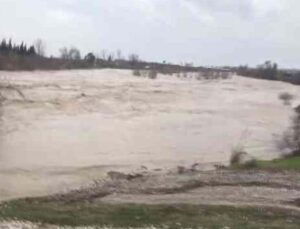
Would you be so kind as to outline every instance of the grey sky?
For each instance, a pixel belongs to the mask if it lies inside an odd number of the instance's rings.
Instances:
[[[126,56],[130,52],[138,53],[143,59],[159,61],[167,60],[176,63],[183,61],[190,61],[200,65],[231,65],[246,64],[255,65],[267,59],[276,61],[283,67],[300,67],[300,0],[295,0],[0,0],[0,37],[12,38],[16,41],[24,40],[29,43],[38,38],[42,38],[47,44],[47,54],[58,55],[58,49],[64,46],[77,46],[84,54],[89,51],[99,53],[103,49],[114,51],[120,48]]]

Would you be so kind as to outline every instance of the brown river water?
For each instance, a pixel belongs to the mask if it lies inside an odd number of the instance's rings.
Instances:
[[[241,147],[254,156],[263,159],[269,159],[278,156],[277,141],[289,124],[292,113],[292,105],[297,105],[300,92],[299,87],[284,83],[252,79],[234,76],[230,79],[209,81],[194,79],[192,72],[188,78],[159,75],[158,79],[154,80],[132,76],[131,71],[105,69],[107,70],[83,70],[44,72],[0,72],[1,96],[3,103],[1,109],[0,160],[0,201],[12,198],[47,194],[67,190],[90,183],[92,180],[102,178],[109,170],[119,170],[130,171],[144,166],[150,169],[167,169],[181,165],[227,163],[234,148]],[[288,92],[296,96],[291,106],[286,106],[277,98],[281,92]]]

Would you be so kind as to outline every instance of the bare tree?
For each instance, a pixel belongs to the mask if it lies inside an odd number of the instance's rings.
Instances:
[[[114,61],[114,53],[110,53],[109,55],[108,53],[107,60],[107,61],[112,62]]]
[[[79,60],[81,59],[81,55],[79,50],[77,48],[73,47],[68,50],[68,48],[64,47],[59,50],[60,54],[60,56],[62,59]]]
[[[123,59],[122,55],[122,52],[119,48],[116,52],[116,55],[118,60],[122,60]]]
[[[75,60],[79,60],[81,59],[81,55],[79,49],[78,49],[74,47],[72,47],[69,51],[69,59]]]
[[[128,58],[129,58],[129,61],[138,62],[139,60],[139,56],[136,54],[130,54]]]
[[[69,59],[69,52],[67,48],[65,47],[64,47],[60,49],[59,48],[60,56],[62,59]]]
[[[131,66],[135,66],[140,60],[139,61],[139,56],[136,54],[130,54],[128,58],[130,63],[131,63]]]
[[[107,50],[103,49],[102,51],[101,49],[100,55],[101,59],[106,60],[107,58]]]
[[[41,39],[37,39],[34,43],[34,47],[37,54],[37,55],[41,56],[45,56],[46,45],[44,41]]]

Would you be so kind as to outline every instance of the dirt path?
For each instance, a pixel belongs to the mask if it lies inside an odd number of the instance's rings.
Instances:
[[[54,200],[65,202],[88,201],[96,203],[124,204],[124,203],[147,204],[188,204],[211,205],[261,206],[270,206],[278,208],[300,210],[299,206],[296,202],[300,197],[300,174],[297,172],[277,172],[259,171],[255,170],[251,171],[242,171],[222,170],[203,172],[195,172],[187,170],[185,173],[179,174],[174,171],[167,174],[154,174],[145,172],[143,173],[125,174],[117,172],[110,172],[107,179],[96,182],[91,186],[86,188],[54,196]]]
[[[225,186],[220,186],[218,187],[209,187],[199,188],[188,192],[177,194],[157,194],[151,195],[119,194],[113,194],[101,199],[98,203],[121,204],[148,204],[152,205],[163,204],[169,205],[176,204],[213,205],[240,206],[270,207],[279,208],[290,210],[296,210],[300,212],[300,208],[292,204],[292,201],[300,197],[300,191],[284,189],[260,187],[251,187],[235,186],[231,187]]]

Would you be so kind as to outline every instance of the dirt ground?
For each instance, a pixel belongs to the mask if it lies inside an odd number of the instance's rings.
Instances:
[[[120,171],[125,172],[136,171],[143,166],[152,172],[159,171],[166,173],[172,168],[179,166],[190,166],[198,162],[200,170],[209,170],[216,164],[227,164],[233,148],[241,146],[252,155],[262,159],[269,159],[278,156],[276,142],[289,124],[293,105],[298,105],[300,93],[299,87],[284,83],[244,78],[236,76],[226,80],[196,80],[191,73],[187,78],[161,75],[155,80],[146,79],[132,76],[131,71],[105,69],[107,70],[85,70],[42,72],[0,72],[1,98],[0,175],[0,201],[14,198],[52,194],[88,185],[93,180],[104,178],[109,171]],[[277,98],[281,92],[288,92],[296,96],[291,106],[286,106]],[[230,187],[225,192],[233,192]],[[275,192],[282,193],[283,189]],[[272,191],[266,189],[261,192]]]
[[[210,205],[256,206],[267,206],[286,209],[295,209],[300,211],[300,207],[297,201],[300,196],[300,179],[299,172],[285,171],[239,170],[220,170],[201,172],[186,168],[185,173],[177,169],[164,174],[160,173],[153,173],[146,170],[137,173],[127,174],[116,172],[108,172],[106,179],[100,180],[89,186],[63,194],[53,195],[50,199],[56,201],[69,203],[74,202],[86,201],[95,203],[118,204],[187,204]]]
[[[226,169],[202,172],[198,172],[188,168],[183,173],[181,169],[170,171],[166,174],[149,172],[145,168],[137,173],[126,174],[114,171],[109,172],[105,179],[99,180],[86,187],[75,190],[46,197],[40,200],[43,203],[51,203],[57,206],[66,206],[70,204],[76,204],[85,203],[85,206],[98,206],[135,204],[139,205],[161,205],[176,206],[181,204],[205,206],[213,206],[253,207],[260,209],[278,209],[295,214],[300,212],[300,179],[299,172],[283,171],[243,170],[232,170]],[[15,229],[22,228],[60,228],[55,226],[22,222],[1,222],[0,228],[11,228]],[[30,205],[30,198],[27,203]]]

